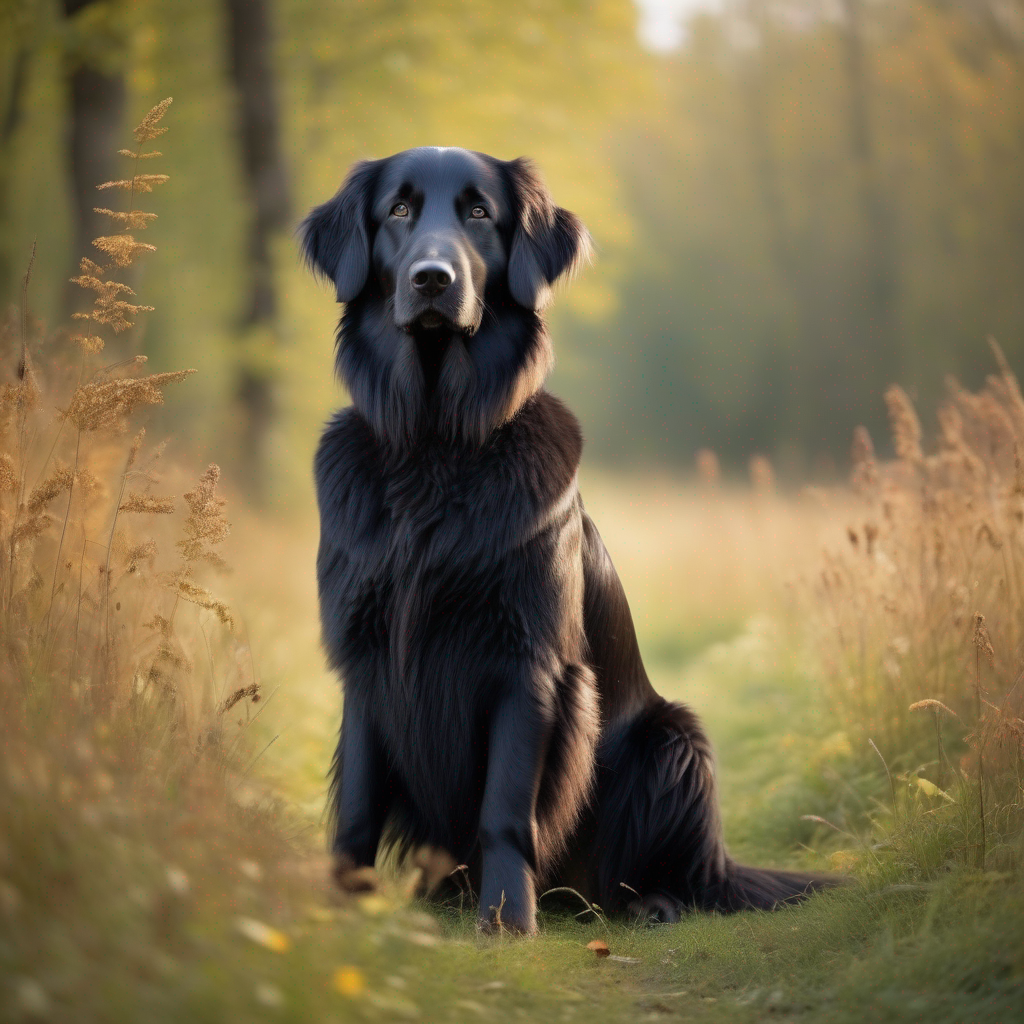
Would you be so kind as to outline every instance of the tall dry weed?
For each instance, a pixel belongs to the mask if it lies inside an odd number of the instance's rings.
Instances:
[[[132,163],[132,175],[97,187],[125,192],[125,210],[97,209],[112,220],[112,232],[94,241],[97,259],[83,258],[75,282],[92,298],[89,307],[73,316],[80,328],[48,336],[31,314],[31,262],[25,278],[21,306],[8,317],[3,331],[2,368],[7,379],[0,388],[0,717],[10,763],[19,760],[19,750],[66,746],[76,737],[92,743],[98,732],[111,739],[118,765],[128,771],[163,764],[180,769],[221,751],[220,733],[228,695],[244,691],[245,707],[260,700],[259,686],[236,666],[231,611],[208,590],[202,574],[227,569],[218,549],[229,529],[218,487],[219,469],[211,465],[182,499],[162,491],[163,443],[153,446],[134,420],[195,371],[145,373],[145,356],[104,363],[107,335],[120,335],[150,310],[118,276],[157,247],[137,241],[132,232],[146,231],[157,215],[138,209],[138,199],[169,179],[165,174],[139,173],[139,164],[162,155],[146,146],[167,130],[161,122],[171,102],[169,98],[152,109],[134,131],[136,149],[119,151]]]
[[[942,788],[957,785],[963,798],[973,801],[970,847],[977,863],[985,864],[986,830],[1010,835],[1024,822],[1024,535],[1024,403],[1018,382],[996,342],[990,343],[999,371],[976,393],[950,378],[947,399],[938,413],[938,435],[930,452],[911,399],[897,386],[886,393],[896,460],[879,463],[867,431],[859,427],[854,435],[851,487],[859,498],[859,517],[848,525],[848,547],[829,553],[813,585],[809,612],[816,654],[833,703],[852,734],[875,741],[891,764],[898,763],[913,792],[947,804],[953,799]]]

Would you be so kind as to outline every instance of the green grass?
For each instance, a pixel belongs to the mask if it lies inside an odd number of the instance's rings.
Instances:
[[[702,714],[717,747],[726,836],[733,854],[747,862],[827,868],[831,854],[856,859],[857,884],[774,914],[701,915],[653,929],[541,909],[541,934],[535,940],[486,939],[475,933],[474,914],[410,905],[398,879],[381,895],[343,904],[328,887],[318,825],[322,778],[336,721],[336,685],[315,663],[314,630],[303,615],[277,617],[272,635],[281,651],[263,650],[267,692],[281,688],[258,722],[276,742],[248,778],[230,780],[227,800],[199,773],[120,776],[99,734],[86,743],[64,736],[43,760],[9,750],[0,766],[0,1019],[89,1022],[166,1021],[558,1021],[605,1022],[672,1021],[1013,1021],[1024,1004],[1024,889],[1014,870],[1020,851],[1006,846],[999,871],[977,872],[946,856],[962,819],[900,791],[900,820],[894,828],[884,772],[875,755],[853,749],[795,655],[793,639],[764,615],[739,625],[731,611],[720,624],[678,641],[640,630],[655,684],[667,696],[688,701]],[[262,945],[239,929],[240,917],[270,925]],[[594,937],[606,940],[613,956],[601,960],[586,946]],[[801,817],[818,814],[854,834],[845,836]],[[335,973],[343,967],[349,983],[339,990]],[[254,610],[249,631],[263,621]]]

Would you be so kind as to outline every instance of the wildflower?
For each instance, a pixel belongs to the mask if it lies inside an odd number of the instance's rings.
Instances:
[[[279,953],[287,952],[291,946],[291,940],[287,935],[279,930],[256,919],[248,917],[238,917],[235,922],[236,928],[239,933],[254,943],[272,951]]]
[[[350,997],[356,997],[362,994],[366,988],[366,981],[365,976],[359,968],[351,966],[342,966],[335,971],[332,978],[333,987],[343,995]]]

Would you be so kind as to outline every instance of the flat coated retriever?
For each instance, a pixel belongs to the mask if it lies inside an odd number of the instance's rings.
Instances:
[[[314,209],[302,226],[304,252],[311,266],[333,282],[344,308],[337,337],[337,369],[353,400],[326,427],[314,463],[322,530],[317,565],[323,635],[330,662],[344,680],[343,722],[332,772],[331,845],[340,884],[374,863],[379,848],[440,847],[469,869],[483,928],[535,932],[536,886],[571,886],[610,912],[633,907],[654,919],[677,920],[682,909],[772,908],[829,882],[825,877],[739,866],[723,847],[710,744],[691,710],[660,698],[646,677],[623,587],[576,487],[583,438],[572,412],[542,387],[553,358],[543,313],[556,279],[576,269],[589,253],[589,234],[575,215],[555,205],[532,165],[452,148],[422,148],[355,165],[335,198]]]

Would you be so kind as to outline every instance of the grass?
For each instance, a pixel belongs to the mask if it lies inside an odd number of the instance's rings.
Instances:
[[[622,923],[581,922],[564,913],[541,913],[541,937],[530,942],[477,937],[471,913],[437,912],[406,903],[398,881],[382,895],[340,906],[330,892],[310,821],[293,808],[276,806],[266,783],[220,797],[210,780],[146,787],[104,773],[105,749],[100,737],[92,751],[79,745],[67,752],[67,774],[83,783],[72,803],[62,798],[59,778],[48,777],[59,757],[17,778],[18,818],[5,817],[4,906],[11,928],[0,942],[10,1019],[41,1017],[79,1021],[528,1020],[778,1020],[1010,1020],[1024,990],[1024,894],[1018,881],[999,872],[952,871],[927,887],[901,888],[908,873],[899,868],[781,913],[693,917],[678,925],[645,930]],[[810,808],[820,808],[841,785],[814,783],[823,768],[870,800],[888,788],[881,768],[865,780],[850,749],[821,731],[810,677],[797,671],[785,636],[761,618],[737,640],[709,648],[682,669],[656,668],[662,690],[699,704],[717,739],[727,834],[734,852],[753,861],[821,863],[845,841],[798,819]],[[597,958],[585,945],[596,936],[632,963]],[[253,939],[238,929],[243,916],[275,929]],[[817,849],[812,854],[795,846],[801,835]]]
[[[0,425],[0,1019],[71,1021],[506,1021],[1017,1020],[1024,997],[1024,886],[1021,879],[1022,754],[1020,704],[1024,497],[1024,402],[1006,364],[979,396],[955,390],[937,454],[924,455],[914,412],[902,392],[889,392],[899,460],[883,467],[859,433],[853,491],[777,497],[764,459],[752,465],[753,489],[723,489],[709,470],[701,486],[668,477],[586,476],[582,490],[622,576],[655,686],[700,711],[717,746],[726,840],[741,861],[844,870],[856,883],[773,914],[701,915],[655,929],[542,903],[540,936],[531,941],[477,935],[474,908],[426,907],[411,901],[413,874],[390,875],[381,893],[345,900],[330,887],[320,820],[341,702],[319,651],[313,572],[316,524],[260,520],[238,511],[230,538],[216,473],[162,475],[133,418],[188,373],[137,376],[139,363],[97,366],[102,336],[81,336],[74,361],[36,330],[26,307],[6,335]],[[115,330],[127,314],[115,268],[141,250],[122,232],[105,240],[111,265],[82,264],[83,286],[95,293],[90,330]],[[205,589],[206,571],[237,566],[217,587],[230,604]],[[155,119],[136,131],[152,139]],[[609,956],[587,947],[600,937]]]

